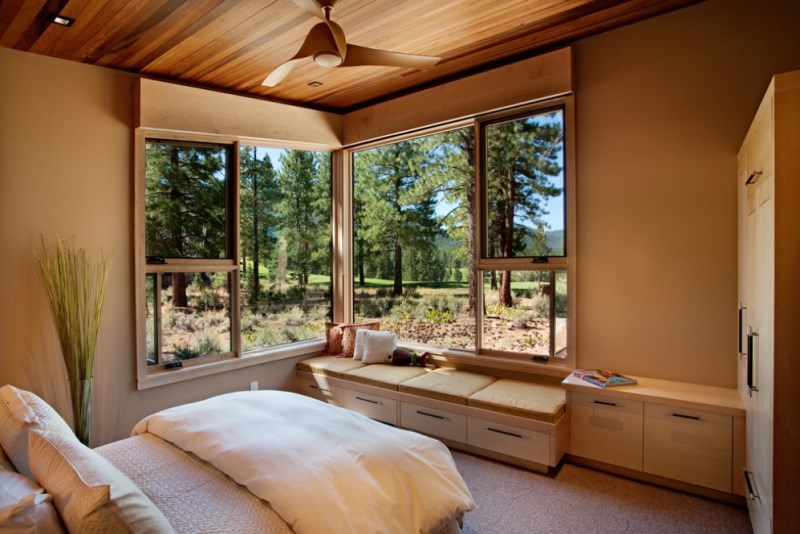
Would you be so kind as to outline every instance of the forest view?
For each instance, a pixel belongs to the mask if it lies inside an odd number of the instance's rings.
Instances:
[[[241,337],[243,352],[323,336],[331,315],[331,161],[329,153],[242,146],[239,153],[240,175],[239,206],[231,206],[231,147],[154,141],[147,144],[146,217],[148,363],[165,361],[231,352],[231,268],[170,268],[175,259],[216,260],[233,258],[234,210],[238,208]],[[477,295],[484,292],[484,348],[556,356],[566,348],[566,273],[541,270],[488,271],[481,274],[476,270],[475,213],[475,129],[465,128],[355,152],[353,160],[354,176],[353,251],[355,320],[381,319],[382,329],[398,332],[400,339],[447,347],[474,348]],[[563,111],[557,110],[489,125],[486,130],[485,257],[564,256]]]

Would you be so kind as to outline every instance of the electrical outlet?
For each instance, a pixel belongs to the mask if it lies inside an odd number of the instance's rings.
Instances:
[[[251,381],[250,384],[250,390],[252,391],[256,391],[259,389],[258,386],[258,381]]]

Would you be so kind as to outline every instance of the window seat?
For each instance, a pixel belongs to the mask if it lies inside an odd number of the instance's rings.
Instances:
[[[542,472],[547,472],[558,465],[565,449],[566,429],[565,407],[566,393],[560,384],[511,379],[441,367],[437,369],[376,364],[366,365],[356,360],[331,356],[321,356],[297,362],[297,390],[301,393],[353,410],[386,423],[432,435],[451,447],[517,464]]]

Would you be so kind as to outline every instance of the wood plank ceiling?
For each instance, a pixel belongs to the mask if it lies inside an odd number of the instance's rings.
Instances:
[[[338,0],[331,17],[344,29],[349,43],[408,53],[443,57],[436,67],[425,71],[386,67],[321,68],[307,58],[282,83],[273,88],[260,86],[267,73],[296,53],[308,32],[318,21],[289,0],[0,0],[0,46],[137,73],[158,79],[342,112],[352,110],[387,98],[570,43],[577,39],[696,3],[700,0]],[[71,28],[48,23],[48,18],[56,13],[76,19]],[[318,88],[307,85],[314,80],[323,83]]]

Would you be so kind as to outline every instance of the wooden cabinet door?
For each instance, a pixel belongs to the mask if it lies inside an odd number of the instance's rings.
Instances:
[[[771,532],[772,508],[773,391],[774,369],[774,219],[774,177],[770,175],[751,185],[748,191],[748,203],[750,210],[747,223],[748,245],[748,323],[753,335],[752,347],[753,367],[753,390],[748,396],[746,404],[748,421],[746,462],[753,493],[758,497],[747,499],[755,534]]]

